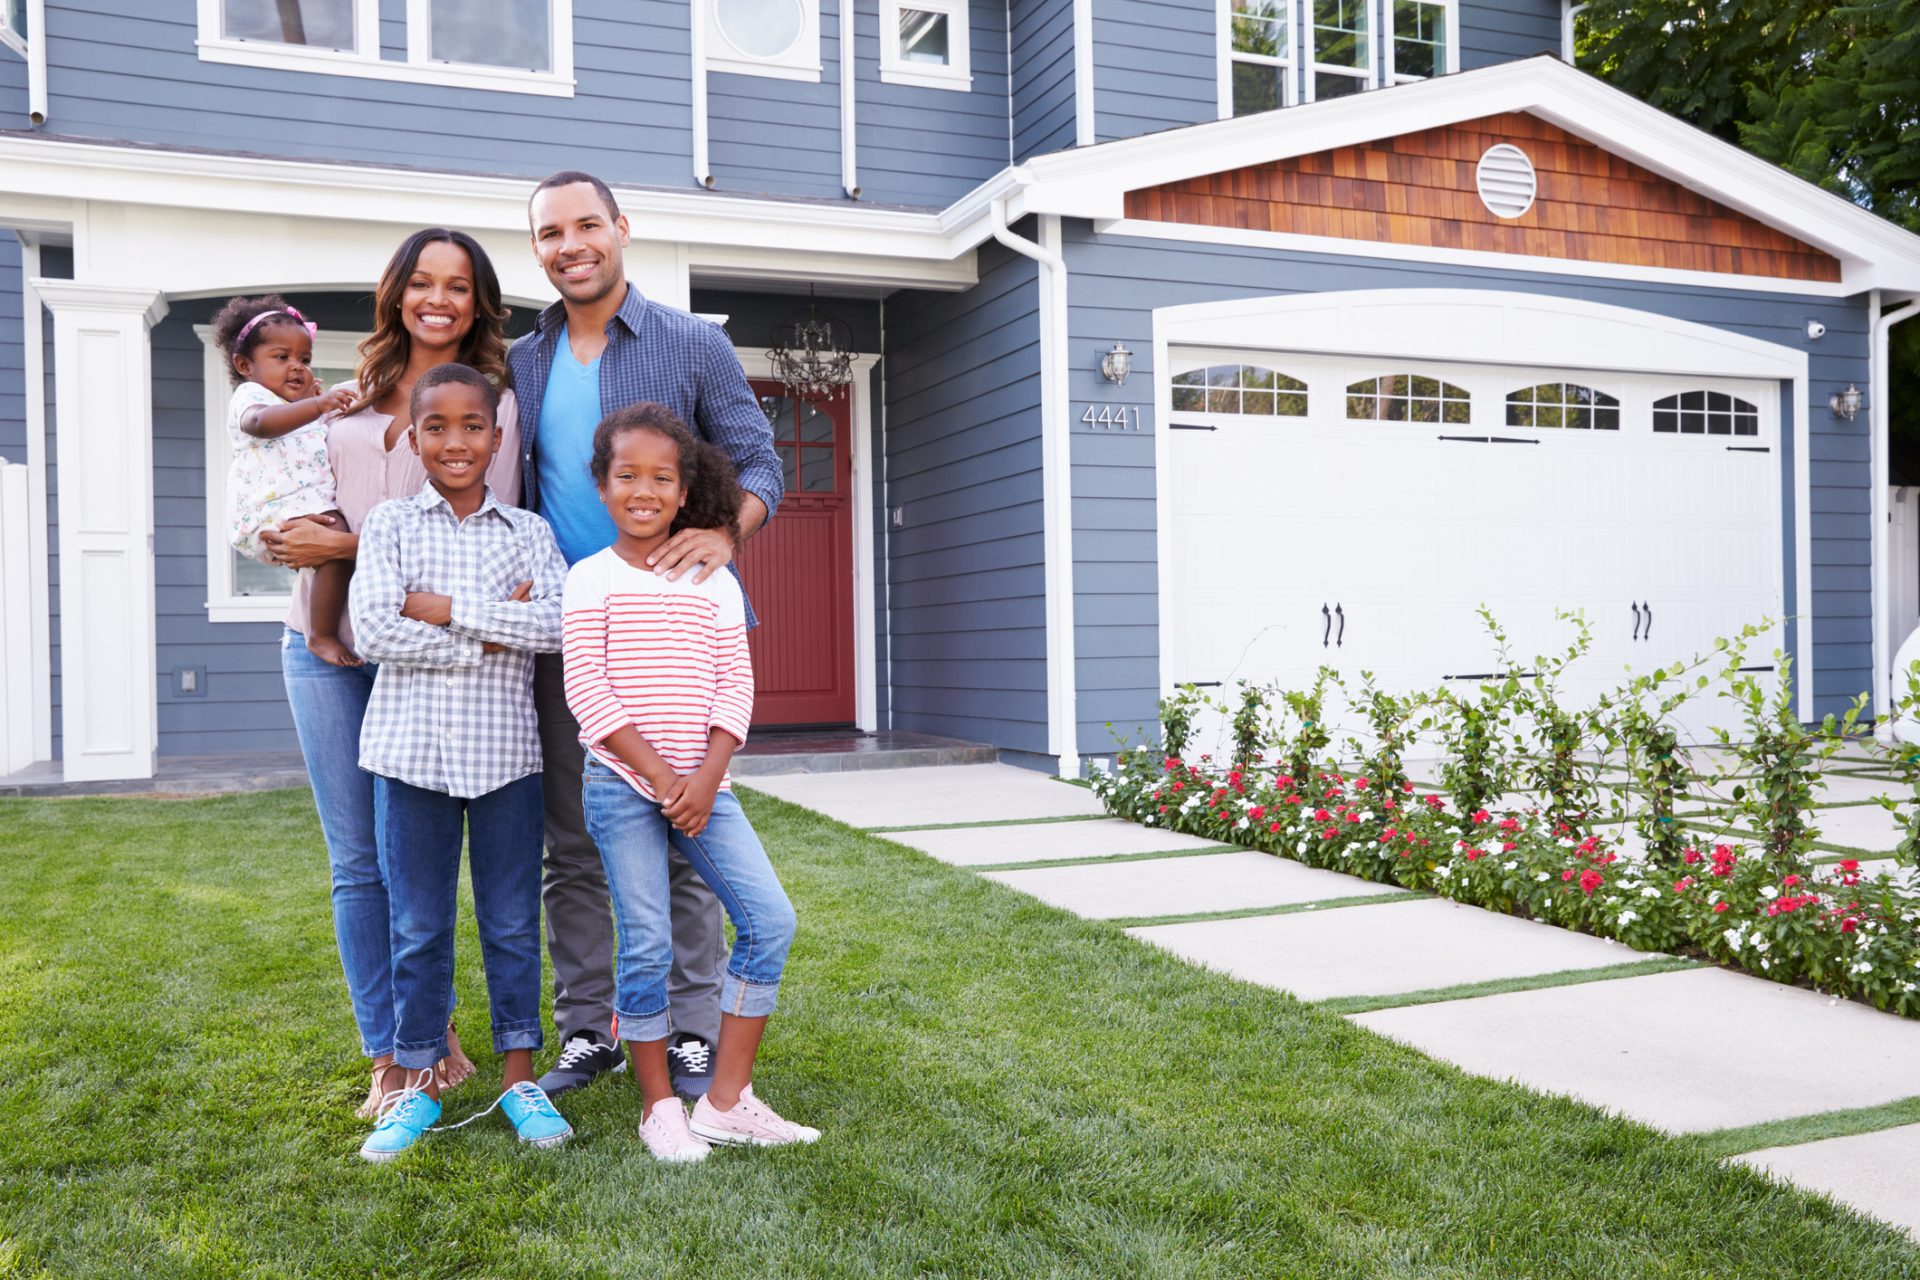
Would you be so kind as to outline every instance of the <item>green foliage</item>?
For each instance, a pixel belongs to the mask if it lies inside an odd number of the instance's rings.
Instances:
[[[1581,756],[1593,732],[1592,713],[1568,709],[1558,698],[1559,681],[1569,666],[1588,654],[1593,640],[1590,628],[1581,612],[1556,612],[1556,620],[1572,623],[1576,631],[1570,643],[1558,653],[1537,656],[1532,663],[1533,675],[1522,680],[1514,707],[1531,722],[1535,753],[1522,760],[1519,772],[1526,785],[1546,799],[1546,817],[1557,827],[1583,831],[1599,807],[1598,760]]]
[[[1250,767],[1258,761],[1267,732],[1267,712],[1270,689],[1243,679],[1238,681],[1239,703],[1232,716],[1233,750],[1232,760],[1239,767]]]
[[[1314,683],[1306,690],[1281,692],[1281,699],[1290,715],[1289,734],[1279,747],[1288,775],[1304,783],[1311,779],[1324,752],[1333,739],[1325,717],[1326,696],[1329,688],[1339,686],[1339,676],[1333,669],[1323,665],[1316,672]]]
[[[1349,740],[1349,747],[1355,757],[1365,759],[1365,775],[1380,792],[1391,794],[1402,791],[1408,783],[1403,754],[1417,730],[1415,719],[1429,708],[1433,698],[1427,694],[1396,695],[1379,688],[1372,671],[1361,671],[1359,707],[1369,726],[1370,734],[1366,740],[1355,738]]]
[[[1172,694],[1160,700],[1161,746],[1166,755],[1175,758],[1184,758],[1190,745],[1195,719],[1206,703],[1196,686],[1185,684],[1177,687]]]
[[[1510,645],[1505,632],[1484,604],[1477,610],[1493,641],[1497,659],[1497,674],[1470,694],[1447,688],[1437,695],[1451,714],[1443,723],[1443,741],[1447,751],[1441,780],[1461,815],[1470,815],[1498,802],[1514,781],[1521,752],[1515,728],[1522,681],[1510,669]]]
[[[1790,679],[1791,659],[1776,650],[1774,658],[1780,677],[1771,692],[1751,674],[1740,671],[1744,646],[1732,646],[1722,696],[1740,707],[1743,729],[1737,740],[1726,728],[1716,729],[1717,737],[1741,764],[1742,780],[1733,783],[1730,793],[1732,811],[1745,818],[1745,826],[1762,834],[1771,865],[1784,872],[1800,871],[1819,832],[1810,822],[1821,765],[1857,735],[1856,725],[1868,698],[1863,692],[1841,718],[1829,714],[1816,731],[1809,731],[1798,718]]]

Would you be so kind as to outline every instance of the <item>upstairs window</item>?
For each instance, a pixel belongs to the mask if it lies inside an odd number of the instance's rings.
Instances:
[[[1305,81],[1305,100],[1311,102],[1349,95],[1372,87],[1371,34],[1367,11],[1372,0],[1307,0],[1309,21],[1305,34],[1307,53],[1307,73]]]
[[[1655,401],[1653,407],[1653,430],[1658,433],[1724,436],[1758,436],[1758,409],[1754,404],[1722,392],[1697,390],[1677,394]]]
[[[0,0],[0,44],[5,44],[25,56],[28,34],[26,0]]]
[[[1506,426],[1520,427],[1619,430],[1619,399],[1583,385],[1564,383],[1547,383],[1512,391],[1506,398]]]
[[[1470,395],[1466,390],[1431,376],[1406,373],[1359,381],[1347,386],[1346,415],[1348,420],[1371,420],[1458,424],[1469,424],[1471,416]]]
[[[1229,73],[1222,82],[1222,115],[1241,116],[1270,110],[1294,103],[1298,99],[1294,76],[1294,39],[1290,19],[1292,0],[1223,0],[1221,23],[1226,39],[1222,60]]]
[[[205,61],[305,72],[568,97],[573,91],[572,0],[406,0],[404,11],[404,58],[382,56],[381,0],[199,0],[199,56]]]
[[[821,79],[819,0],[694,0],[696,6],[705,6],[708,16],[707,66],[713,71],[817,82]]]
[[[970,88],[970,41],[968,0],[880,0],[881,54],[880,72],[883,82],[931,88],[966,91]]]
[[[1454,35],[1454,0],[1381,0],[1389,38],[1382,42],[1386,60],[1384,81],[1389,84],[1405,83],[1451,72],[1455,69],[1453,61]]]
[[[1304,417],[1307,413],[1307,387],[1303,381],[1265,367],[1241,364],[1224,364],[1191,370],[1171,377],[1171,409],[1176,412],[1199,412],[1272,417]]]

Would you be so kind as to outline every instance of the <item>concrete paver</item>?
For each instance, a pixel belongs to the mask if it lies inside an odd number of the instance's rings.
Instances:
[[[1887,1016],[1870,1008],[1713,967],[1569,987],[1520,992],[1357,1015],[1354,1021],[1474,1073],[1575,1097],[1674,1132],[1700,1132],[1790,1118],[1817,1108],[1823,1098],[1851,1108],[1881,1104],[1920,1094],[1920,1021]]]
[[[1920,1124],[1752,1152],[1734,1159],[1807,1189],[1822,1192],[1844,1203],[1920,1236]]]
[[[1129,932],[1187,959],[1310,1000],[1359,995],[1383,995],[1628,962],[1641,957],[1628,948],[1604,940],[1437,899],[1420,902],[1354,906],[1323,912],[1137,928]]]
[[[998,763],[845,773],[803,774],[753,778],[743,785],[807,807],[855,827],[879,827],[968,822],[1001,822],[1050,817],[1100,816],[1103,810],[1089,789],[1064,783],[1041,773]]]
[[[1169,852],[1219,847],[1215,842],[1189,835],[1150,828],[1123,819],[1102,818],[1076,822],[999,825],[916,832],[880,833],[889,839],[914,847],[941,861],[957,866]]]
[[[1908,793],[1902,785],[1885,779],[1828,773],[1823,776],[1815,792],[1815,804],[1849,803],[1876,799],[1882,796],[1903,797]]]
[[[1285,905],[1326,899],[1395,893],[1397,889],[1335,872],[1316,869],[1259,852],[1239,851],[1179,858],[986,873],[989,878],[1091,919],[1177,915]]]
[[[1900,821],[1896,815],[1876,805],[1863,805],[1818,810],[1812,817],[1812,824],[1818,829],[1820,841],[1875,853],[1889,853],[1898,846],[1904,834]]]

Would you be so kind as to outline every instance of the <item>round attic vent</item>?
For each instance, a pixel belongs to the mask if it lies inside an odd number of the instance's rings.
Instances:
[[[1480,159],[1476,173],[1478,194],[1488,210],[1498,217],[1512,219],[1525,214],[1534,202],[1537,186],[1535,170],[1528,156],[1517,147],[1509,144],[1498,144],[1488,149]]]

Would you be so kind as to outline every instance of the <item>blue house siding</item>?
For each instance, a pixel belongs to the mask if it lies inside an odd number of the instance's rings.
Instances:
[[[1246,297],[1363,289],[1422,287],[1502,289],[1581,299],[1666,315],[1809,351],[1810,446],[1814,693],[1816,715],[1846,705],[1870,680],[1870,598],[1867,439],[1863,428],[1836,420],[1825,408],[1830,392],[1867,377],[1868,331],[1863,301],[1466,268],[1097,235],[1084,224],[1069,223],[1064,233],[1071,292],[1071,349],[1101,351],[1118,339],[1135,351],[1135,373],[1123,388],[1107,384],[1086,361],[1069,362],[1075,416],[1087,404],[1133,404],[1152,422],[1152,310],[1157,307]],[[1158,677],[1157,600],[1153,453],[1149,433],[1085,432],[1076,423],[1074,437],[1076,636],[1081,751],[1098,752],[1108,740],[1104,721],[1119,729],[1153,723]],[[1794,600],[1791,482],[1783,491],[1787,602]],[[1809,344],[1802,326],[1811,317],[1829,326],[1824,339]],[[1789,468],[1801,464],[1791,455],[1791,419],[1782,422]]]
[[[1219,118],[1216,0],[1101,0],[1093,22],[1096,138],[1106,141]]]
[[[856,12],[856,39],[859,76],[856,114],[858,174],[865,201],[946,206],[1008,165],[1010,157],[1008,94],[1008,10],[1004,1],[972,0],[969,9],[970,92],[883,83],[879,71],[880,36],[877,6],[859,5]]]
[[[1065,149],[1076,144],[1076,113],[1072,0],[1012,0],[1009,6],[1012,30],[1012,147],[1015,163],[1034,155]]]
[[[1562,47],[1562,6],[1559,0],[1461,0],[1458,68],[1465,71],[1543,53],[1558,55]]]
[[[0,456],[15,464],[25,464],[26,420],[24,329],[22,317],[22,262],[19,242],[12,233],[0,229]]]
[[[23,57],[8,47],[0,45],[0,128],[27,127],[28,91],[26,62]]]
[[[1045,605],[1036,267],[991,243],[980,250],[980,283],[963,294],[898,292],[886,303],[886,469],[889,503],[904,514],[903,524],[887,533],[893,727],[988,742],[1016,752],[1045,753],[1047,742]]]

